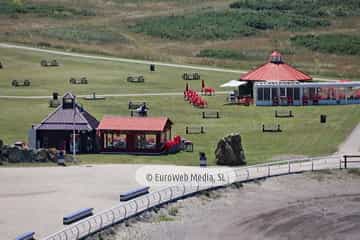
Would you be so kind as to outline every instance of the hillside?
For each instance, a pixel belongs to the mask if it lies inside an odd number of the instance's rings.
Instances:
[[[328,1],[322,0],[311,1],[305,0],[290,1],[260,0],[251,1],[221,0],[200,1],[188,0],[102,0],[80,1],[61,0],[56,1],[44,0],[0,0],[0,41],[13,42],[56,48],[142,59],[154,59],[163,61],[212,65],[246,69],[251,68],[263,62],[271,50],[276,49],[282,51],[288,62],[314,75],[330,76],[336,78],[356,78],[360,76],[360,70],[357,66],[360,48],[358,29],[360,25],[360,2],[353,0],[344,2],[339,0]]]

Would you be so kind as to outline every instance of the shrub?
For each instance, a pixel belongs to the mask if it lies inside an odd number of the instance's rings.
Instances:
[[[334,34],[322,34],[320,35],[299,35],[291,38],[292,44],[305,47],[312,50],[312,51],[316,51],[326,53],[348,55],[356,55],[360,54],[360,35]]]
[[[259,11],[262,10],[280,11],[285,12],[291,12],[302,15],[319,17],[330,16],[336,17],[337,16],[347,16],[360,15],[360,1],[356,0],[295,0],[297,1],[291,0],[242,0],[230,4],[230,8],[239,9],[250,9]]]
[[[172,16],[148,18],[130,27],[130,31],[141,32],[154,36],[167,39],[185,40],[186,39],[207,39],[211,40],[218,39],[228,39],[240,36],[250,36],[261,30],[272,29],[299,30],[306,28],[312,28],[322,26],[328,26],[330,23],[326,20],[318,19],[292,14],[284,15],[280,13],[265,11],[258,12],[252,11],[243,12],[231,10],[224,11],[215,11],[184,15],[185,16]]]
[[[89,9],[83,9],[69,8],[62,6],[58,5],[40,4],[23,3],[22,1],[16,0],[11,1],[9,0],[0,0],[0,14],[7,14],[13,16],[17,14],[19,15],[24,14],[34,14],[40,17],[50,17],[61,18],[75,16],[94,16],[96,15],[94,11]]]

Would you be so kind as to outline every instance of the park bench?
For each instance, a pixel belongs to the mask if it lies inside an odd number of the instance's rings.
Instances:
[[[57,67],[59,66],[59,62],[58,64],[57,60],[54,59],[54,60],[49,61],[45,60],[41,60],[40,65],[43,67]]]
[[[128,104],[128,109],[131,110],[135,110],[144,105],[148,106],[147,105],[145,101],[132,102],[134,101],[129,101]]]
[[[15,238],[15,240],[35,240],[34,236],[35,234],[35,232],[27,232],[23,234],[22,234]]]
[[[200,80],[200,74],[195,72],[196,73],[184,73],[182,76],[183,80]]]
[[[85,208],[80,210],[79,210],[69,214],[63,217],[63,224],[65,225],[70,224],[72,223],[80,220],[93,215],[93,208]]]
[[[88,84],[88,79],[85,77],[83,77],[79,79],[74,78],[70,78],[69,83],[72,84]]]
[[[120,194],[120,201],[127,201],[132,199],[146,194],[149,193],[149,188],[151,187],[142,187]]]
[[[262,124],[262,132],[280,132],[282,131],[280,125],[281,124]]]
[[[185,132],[187,133],[185,134],[204,134],[205,132],[205,127],[203,126],[198,126],[192,125],[194,126],[186,126]]]
[[[218,118],[216,119],[220,118],[220,114],[219,111],[203,111],[202,114],[202,118],[206,119],[209,118]]]
[[[130,116],[132,117],[136,116],[134,117],[146,117],[148,116],[148,112],[147,110],[144,112],[140,112],[136,110],[131,110],[130,112]]]
[[[139,83],[143,83],[145,80],[143,76],[141,75],[137,75],[139,76],[128,76],[127,78],[127,82]]]
[[[94,91],[91,95],[84,97],[84,100],[105,100],[105,97],[96,96],[96,94]]]
[[[12,80],[11,85],[14,87],[24,86],[27,87],[31,85],[31,81],[29,80]]]
[[[293,112],[292,114],[292,110],[275,110],[275,117],[278,118],[289,118],[294,117]]]

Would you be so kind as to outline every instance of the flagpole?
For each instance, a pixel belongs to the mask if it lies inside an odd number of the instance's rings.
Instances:
[[[73,108],[74,112],[73,117],[73,160],[75,163],[76,155],[76,146],[75,131],[75,123],[76,109],[75,98],[74,96],[73,103]]]

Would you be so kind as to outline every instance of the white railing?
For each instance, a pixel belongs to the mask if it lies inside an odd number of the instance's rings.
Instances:
[[[75,223],[67,227],[60,231],[43,238],[41,240],[78,240],[104,229],[115,224],[123,221],[142,212],[171,201],[175,201],[200,191],[214,188],[213,186],[205,185],[204,186],[198,185],[180,185],[176,186],[172,186],[156,191],[121,204]],[[299,159],[288,161],[280,161],[246,167],[242,167],[234,168],[226,172],[227,184],[238,182],[243,182],[272,176],[281,175],[299,172],[326,169],[342,168],[344,163],[341,156],[328,156],[324,157]]]

